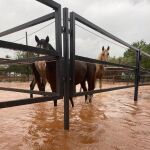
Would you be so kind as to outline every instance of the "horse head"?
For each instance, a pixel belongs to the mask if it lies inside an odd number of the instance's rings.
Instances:
[[[106,61],[108,61],[109,53],[109,51],[110,47],[108,46],[106,50],[103,45],[102,50],[102,51],[99,57],[99,60]]]
[[[49,48],[49,44],[50,46],[49,41],[49,36],[46,37],[46,39],[41,39],[41,40],[37,37],[39,36],[35,36],[35,40],[37,44],[37,46],[35,47],[46,49],[48,50]]]

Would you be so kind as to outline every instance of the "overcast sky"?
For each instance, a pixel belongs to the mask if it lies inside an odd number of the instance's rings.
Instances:
[[[131,44],[133,42],[143,40],[150,44],[150,0],[55,0],[63,6],[61,7],[68,7],[70,11],[74,11],[104,29],[116,36]],[[53,10],[34,0],[0,0],[0,21],[1,19],[0,28],[0,32],[39,17],[48,13],[52,12]],[[110,56],[121,56],[125,50],[118,46],[108,41],[98,37],[84,30],[77,26],[76,29],[77,36],[76,37],[76,53],[80,55],[87,56],[93,58],[97,57],[100,51],[102,46],[110,46]],[[47,22],[34,27],[0,38],[2,40],[14,41],[19,38],[24,36],[26,30],[30,34],[48,24],[53,21]],[[48,34],[50,37],[50,41],[54,47],[55,45],[55,39],[54,24],[47,27],[40,31],[36,33],[40,38],[45,38]],[[8,51],[9,50],[0,49],[0,53],[1,57],[7,55],[11,55],[12,52]],[[34,35],[29,37],[29,45],[35,45],[34,39]],[[25,39],[23,39],[17,42],[25,44]],[[96,33],[96,34],[103,37],[103,35]],[[95,32],[87,28],[87,29],[95,33]],[[82,26],[81,24],[77,23],[77,24]]]

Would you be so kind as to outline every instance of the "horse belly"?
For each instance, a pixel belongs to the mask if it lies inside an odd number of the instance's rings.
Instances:
[[[75,85],[76,85],[86,80],[87,67],[86,63],[79,61],[75,61]]]
[[[47,80],[49,83],[51,87],[53,92],[56,92],[56,61],[52,61],[50,62],[46,62],[46,76]]]

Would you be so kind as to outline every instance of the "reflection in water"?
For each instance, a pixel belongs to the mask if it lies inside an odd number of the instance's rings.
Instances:
[[[62,149],[68,150],[72,149],[72,145],[76,145],[76,141],[78,143],[86,144],[90,144],[98,142],[97,136],[98,136],[96,132],[95,131],[99,130],[102,134],[103,132],[104,131],[100,131],[97,120],[98,120],[101,115],[102,120],[103,118],[104,120],[104,112],[103,112],[93,105],[91,104],[87,105],[78,105],[77,103],[78,109],[70,109],[71,115],[71,126],[75,126],[73,130],[74,130],[74,132],[70,132],[64,131],[63,126],[63,108],[59,106],[56,108],[50,109],[47,102],[42,104],[39,104],[33,105],[33,113],[30,126],[28,127],[28,131],[24,138],[25,145],[27,145],[31,150],[31,146],[34,149],[46,149],[46,147],[49,149]],[[78,134],[73,134],[75,133],[80,133]]]
[[[25,137],[26,140],[25,140],[28,145],[30,145],[29,148],[30,148],[32,144],[33,149],[42,147],[42,145],[47,145],[51,146],[50,145],[54,148],[56,144],[57,147],[56,139],[60,140],[60,136],[59,133],[62,133],[63,129],[63,113],[58,111],[59,107],[58,109],[59,105],[57,108],[50,109],[50,107],[48,103],[43,103],[39,104],[33,105],[33,109],[34,113],[31,119],[31,123],[28,129],[28,133]],[[58,116],[59,112],[61,115]]]
[[[137,105],[133,103],[133,90],[130,89],[98,94],[95,94],[93,100],[92,104],[84,104],[84,97],[79,97],[74,99],[75,107],[73,108],[70,107],[70,131],[64,131],[63,126],[63,101],[58,102],[58,107],[56,108],[53,107],[53,102],[49,102],[18,107],[0,110],[0,116],[1,120],[0,125],[0,149],[5,150],[19,149],[24,150],[30,149],[31,150],[100,150],[98,149],[106,150],[131,150],[135,149],[138,150],[142,150],[149,149],[150,145],[149,143],[150,139],[150,117],[149,92],[149,87],[143,87],[139,90],[146,94],[140,94],[140,100]]]

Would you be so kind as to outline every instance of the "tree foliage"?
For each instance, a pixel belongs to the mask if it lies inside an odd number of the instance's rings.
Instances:
[[[117,57],[110,58],[110,62],[122,64],[126,64],[130,65],[135,66],[135,60],[136,56],[135,51],[130,48],[125,52],[124,51],[123,57],[120,57],[116,58]],[[148,44],[144,41],[142,40],[138,42],[135,42],[131,45],[135,47],[136,47],[145,52],[149,54],[150,54],[150,43]],[[149,68],[150,70],[150,58],[143,55],[140,57],[142,58],[140,64],[141,66],[145,68]]]
[[[6,72],[12,72],[20,74],[22,74],[26,75],[31,74],[31,70],[30,66],[25,64],[26,65],[22,64],[20,65],[18,64],[12,64],[14,65],[9,65],[6,70]],[[23,59],[28,57],[26,52],[17,52],[15,58],[16,59]]]

